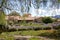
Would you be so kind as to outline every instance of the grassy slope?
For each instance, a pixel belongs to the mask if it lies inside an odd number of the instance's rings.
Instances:
[[[4,33],[0,34],[0,38],[3,38],[7,40],[11,40],[9,39],[13,40],[15,38],[12,36],[17,35],[28,36],[37,36],[42,34],[43,33],[51,33],[55,30],[40,30],[36,31],[32,30],[27,31],[29,30],[25,31],[21,31],[9,32],[2,32]],[[34,39],[40,40],[37,38],[32,38],[29,40],[36,40]]]
[[[0,35],[25,35],[23,36],[27,35],[36,36],[42,33],[49,32],[53,32],[53,30],[40,30],[36,31],[32,30],[27,31],[29,30],[25,31],[21,31],[9,32],[5,32]]]

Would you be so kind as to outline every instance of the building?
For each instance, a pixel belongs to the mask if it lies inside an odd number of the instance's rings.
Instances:
[[[30,22],[36,22],[41,23],[41,21],[42,17],[32,17],[31,14],[26,14],[23,16],[11,16],[7,15],[6,18],[6,20],[9,20],[7,21],[11,20],[16,21],[17,20],[19,22],[23,21]]]
[[[26,20],[24,21],[29,22],[31,22],[35,20],[35,17],[31,17],[30,13],[29,15],[28,13],[28,17],[24,17],[18,16],[8,16],[7,14],[6,19],[6,20],[10,21],[8,20],[17,20],[18,22]]]

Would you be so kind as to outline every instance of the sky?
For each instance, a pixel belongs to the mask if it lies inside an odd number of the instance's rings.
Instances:
[[[40,8],[39,9],[34,8],[34,4],[31,4],[31,7],[29,7],[30,8],[29,13],[31,13],[32,14],[32,16],[55,16],[55,15],[60,15],[60,5],[59,8],[57,8],[55,6],[50,7],[52,4],[54,5],[51,1],[48,0],[48,2],[46,3],[46,8],[43,3],[40,3]],[[8,0],[8,4],[7,5],[8,5],[8,7],[9,7],[14,10],[7,10],[7,9],[5,9],[6,14],[9,14],[10,12],[15,11],[19,13],[22,15],[22,12],[21,12],[21,5],[23,5],[24,6],[24,12],[23,13],[26,13],[25,11],[27,10],[26,7],[25,7],[26,5],[25,4],[23,4],[24,2],[23,3],[17,0]],[[32,3],[36,3],[33,0]],[[38,13],[37,13],[38,10]],[[28,6],[28,5],[27,5]],[[56,5],[57,6],[57,5]]]

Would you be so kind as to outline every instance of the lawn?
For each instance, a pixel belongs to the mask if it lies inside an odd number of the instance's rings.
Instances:
[[[53,30],[36,30],[38,31],[32,30],[28,30],[26,31],[21,31],[9,32],[3,32],[0,34],[0,38],[3,38],[7,40],[14,40],[14,35],[18,35],[25,36],[39,36],[43,33],[48,33],[46,34],[50,33],[53,33],[55,31]],[[31,38],[28,40],[39,40],[39,38]],[[41,40],[42,40],[42,39],[41,38]]]
[[[1,34],[0,35],[17,35],[28,36],[26,35],[33,36],[37,36],[43,33],[48,32],[52,33],[54,30],[36,30],[38,31],[32,30],[29,30],[25,31],[20,31],[8,32],[4,32]]]
[[[35,37],[28,39],[30,40],[42,40],[44,39],[37,38],[33,38]]]

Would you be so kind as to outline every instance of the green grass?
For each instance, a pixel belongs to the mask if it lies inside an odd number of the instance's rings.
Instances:
[[[53,32],[53,30],[40,30],[36,31],[32,30],[28,30],[26,31],[21,31],[9,32],[4,32],[0,35],[20,35],[27,36],[28,35],[33,36],[37,36],[43,33],[48,32]]]
[[[0,38],[6,40],[14,40],[14,37],[13,36],[1,35],[0,34]]]
[[[4,32],[0,34],[0,38],[3,38],[7,40],[13,40],[14,39],[14,35],[18,35],[27,36],[37,36],[42,34],[43,33],[47,33],[45,32],[50,33],[51,33],[55,30],[40,30],[36,31],[32,30],[29,30],[25,31],[21,31],[9,32]],[[32,38],[29,40],[39,40],[39,38]]]
[[[31,38],[28,40],[41,40],[38,38]]]
[[[26,35],[37,36],[43,33],[48,32],[47,30],[42,30],[36,31],[33,30],[29,31],[22,31],[21,35]]]

